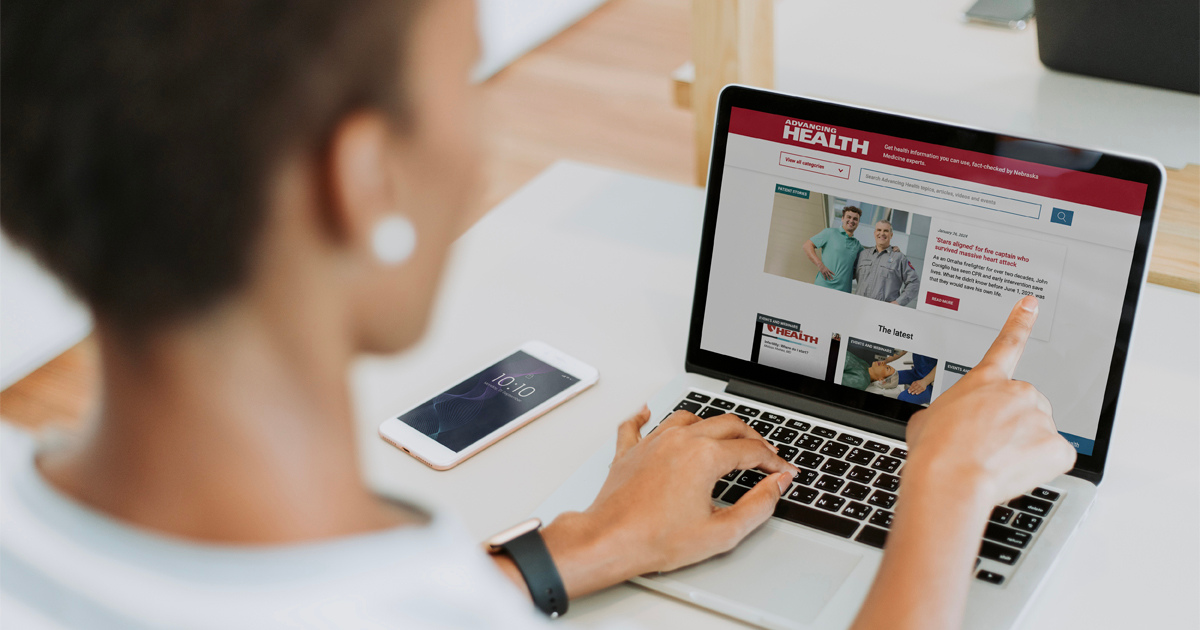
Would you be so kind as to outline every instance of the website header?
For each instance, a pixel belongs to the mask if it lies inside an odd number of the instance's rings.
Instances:
[[[932,174],[1110,210],[1137,216],[1141,215],[1147,191],[1146,184],[1009,158],[824,124],[790,117],[734,107],[731,112],[730,133],[904,168]]]

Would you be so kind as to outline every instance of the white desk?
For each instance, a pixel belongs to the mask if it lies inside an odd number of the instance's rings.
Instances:
[[[776,4],[775,31],[776,88],[783,91],[941,119],[1032,138],[1038,138],[1078,146],[1116,150],[1154,157],[1173,169],[1200,162],[1200,95],[1058,72],[1045,68],[1038,59],[1036,21],[1023,32],[963,23],[961,13],[973,0],[839,0],[835,1],[787,0]]]
[[[527,516],[604,441],[612,439],[617,424],[682,369],[703,204],[702,190],[562,161],[505,201],[462,237],[427,338],[418,348],[398,358],[365,360],[354,375],[365,474],[381,493],[419,498],[460,513],[479,540]],[[1200,468],[1197,463],[1200,407],[1200,296],[1151,285],[1147,291],[1107,474],[1097,502],[1021,627],[1026,628],[1180,628],[1200,625],[1195,598],[1200,589]],[[577,399],[529,425],[451,471],[435,472],[378,439],[376,431],[382,419],[432,394],[470,370],[531,338],[540,338],[598,367],[601,381]],[[644,627],[731,628],[736,622],[627,584],[574,603],[569,618],[585,627],[616,618],[633,620]]]

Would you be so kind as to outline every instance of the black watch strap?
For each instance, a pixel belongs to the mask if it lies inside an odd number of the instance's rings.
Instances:
[[[527,585],[534,603],[538,608],[552,618],[565,614],[568,607],[568,598],[560,575],[539,531],[533,530],[504,544],[503,549],[511,558],[521,573]]]

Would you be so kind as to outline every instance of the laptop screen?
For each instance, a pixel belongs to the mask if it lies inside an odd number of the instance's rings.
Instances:
[[[723,371],[902,422],[950,388],[980,360],[1021,295],[1036,295],[1041,312],[1015,377],[1035,384],[1051,400],[1058,428],[1082,456],[1094,455],[1105,404],[1115,404],[1115,391],[1105,394],[1123,367],[1128,326],[1143,270],[1160,184],[1158,168],[1151,164],[859,109],[731,87],[723,94],[712,161],[704,244],[688,362],[721,366]]]

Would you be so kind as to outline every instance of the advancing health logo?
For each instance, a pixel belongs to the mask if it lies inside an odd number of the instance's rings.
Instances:
[[[784,123],[783,134],[783,139],[835,149],[864,155],[868,154],[869,141],[843,136],[838,137],[836,128],[807,122],[789,119]]]

